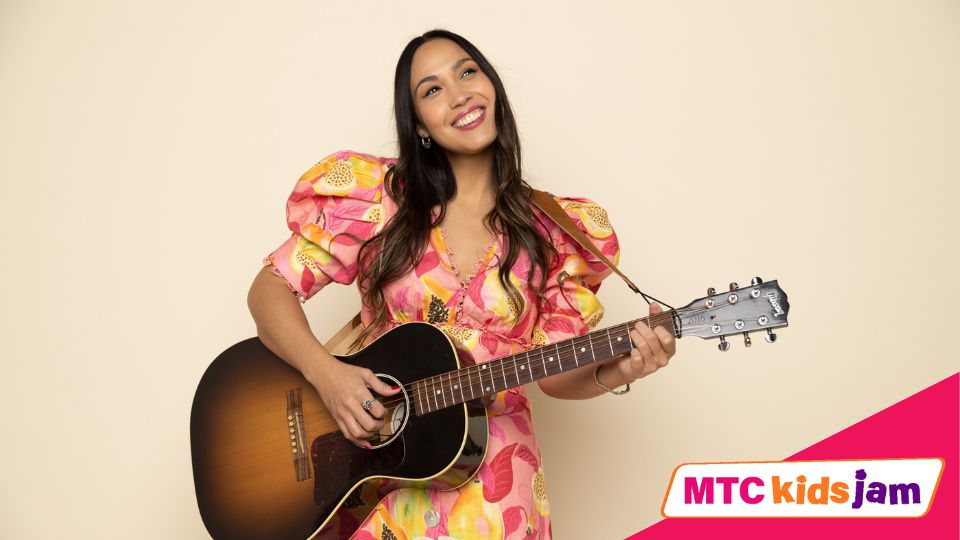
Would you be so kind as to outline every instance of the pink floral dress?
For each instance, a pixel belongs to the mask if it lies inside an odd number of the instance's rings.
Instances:
[[[497,277],[503,241],[491,242],[468,276],[461,279],[445,244],[445,229],[439,225],[431,231],[426,251],[414,270],[385,288],[388,329],[410,321],[427,321],[446,333],[457,348],[463,364],[479,363],[588,332],[600,320],[604,310],[594,294],[610,270],[543,215],[544,233],[560,254],[549,272],[546,293],[549,309],[539,313],[534,288],[525,279],[531,261],[522,253],[511,271],[511,279],[527,300],[521,311],[511,303]],[[499,393],[487,406],[489,433],[487,453],[474,479],[455,489],[382,489],[375,495],[383,498],[353,537],[357,539],[490,539],[551,538],[550,507],[545,489],[544,471],[533,428],[530,405],[522,386]],[[287,202],[287,223],[293,235],[264,259],[303,303],[331,281],[348,284],[357,280],[359,243],[375,235],[396,213],[396,203],[384,193],[383,176],[396,160],[342,150],[323,159],[299,178]],[[608,258],[616,262],[619,254],[618,241],[603,209],[587,199],[558,198],[559,203]],[[370,310],[362,309],[361,318],[365,325],[374,319]]]

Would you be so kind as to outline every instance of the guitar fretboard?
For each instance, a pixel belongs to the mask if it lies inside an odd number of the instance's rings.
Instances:
[[[628,353],[632,347],[629,331],[637,320],[519,353],[413,382],[413,394],[417,414],[422,415],[535,381],[540,379]],[[638,320],[650,327],[662,326],[675,335],[675,312],[669,311]]]

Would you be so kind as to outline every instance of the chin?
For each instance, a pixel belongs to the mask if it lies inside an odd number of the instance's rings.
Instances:
[[[465,155],[474,155],[479,154],[490,148],[496,143],[497,135],[493,135],[481,137],[468,141],[456,141],[457,144],[451,144],[449,147],[442,145],[450,153]]]
[[[479,145],[461,146],[455,147],[445,151],[449,154],[460,155],[466,155],[470,156],[475,155],[479,155],[488,150],[492,150],[493,145],[495,141],[492,141],[484,145]]]

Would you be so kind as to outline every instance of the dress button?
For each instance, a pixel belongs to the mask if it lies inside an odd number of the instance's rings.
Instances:
[[[438,526],[440,522],[440,517],[438,511],[431,509],[426,511],[424,515],[424,519],[425,523],[428,528],[432,528]]]

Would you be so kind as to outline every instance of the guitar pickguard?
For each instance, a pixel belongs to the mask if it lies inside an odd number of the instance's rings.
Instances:
[[[331,498],[330,493],[344,493],[354,484],[364,478],[397,468],[402,463],[404,455],[404,442],[402,437],[396,439],[390,444],[376,450],[368,450],[358,447],[337,432],[318,437],[312,443],[311,452],[314,474],[314,496],[316,504],[321,508],[328,508],[340,502]]]

